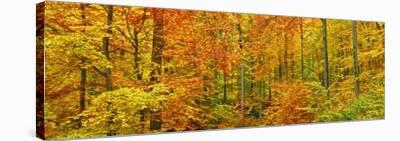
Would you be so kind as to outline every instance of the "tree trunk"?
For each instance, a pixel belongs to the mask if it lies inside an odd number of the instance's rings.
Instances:
[[[240,100],[241,104],[240,102],[241,106],[241,112],[244,113],[244,101],[245,89],[244,74],[244,67],[242,62],[240,65],[240,77],[241,87]]]
[[[114,124],[114,120],[113,122],[114,116],[116,113],[113,108],[113,106],[111,102],[109,101],[107,101],[107,108],[110,112],[111,110],[111,114],[108,119],[107,124],[109,132],[108,130],[107,135],[108,136],[115,136],[116,134],[116,129],[111,126],[112,125]]]
[[[150,79],[151,83],[159,83],[161,80],[162,57],[162,54],[164,46],[163,31],[164,25],[164,21],[163,10],[161,9],[153,9],[153,14],[152,12],[153,18],[153,43],[151,59],[154,64],[153,69],[151,73],[151,77]],[[150,130],[157,130],[161,129],[162,125],[161,121],[162,117],[160,111],[153,113],[151,113],[150,126]]]
[[[107,6],[107,28],[106,35],[107,36],[103,37],[103,53],[108,61],[111,62],[109,50],[109,47],[110,37],[112,33],[112,29],[113,13],[113,6]],[[111,91],[112,89],[112,78],[111,70],[110,68],[106,68],[104,75],[105,77],[105,86],[107,91]],[[107,125],[109,129],[107,136],[111,136],[116,135],[116,131],[113,129],[111,129],[111,125],[114,124],[113,121],[113,115],[111,115],[108,120],[108,124]],[[112,110],[112,103],[108,102],[108,110]]]
[[[241,111],[244,117],[244,104],[245,88],[244,71],[244,66],[243,61],[244,63],[243,57],[241,58],[240,67],[240,85],[241,83],[240,88],[241,88],[240,95],[240,99]],[[239,22],[241,21],[239,21],[237,25],[237,28],[239,33],[239,37],[238,41],[240,50],[243,51],[243,42],[242,37],[243,35],[240,23]],[[240,16],[239,19],[240,20]]]
[[[86,69],[80,69],[80,78],[81,76],[80,85],[80,112],[83,112],[85,109],[85,99],[86,85],[87,73]]]
[[[146,20],[146,8],[143,8],[143,14],[141,20],[140,26],[138,28],[138,25],[134,25],[133,29],[132,27],[131,30],[133,30],[128,32],[132,32],[131,35],[132,41],[131,43],[134,51],[133,54],[133,73],[137,80],[142,80],[142,73],[140,70],[140,68],[139,63],[141,59],[140,60],[139,53],[139,46],[140,48],[139,41],[139,34],[144,27],[144,24]],[[128,30],[130,29],[129,26],[128,25]]]
[[[109,47],[110,37],[112,33],[112,29],[113,13],[113,6],[107,6],[107,34],[103,39],[103,54],[106,56],[107,60],[111,62],[109,50]],[[111,91],[112,89],[112,75],[111,68],[106,68],[105,73],[106,89],[107,91]]]
[[[138,33],[136,32],[134,32],[134,38],[135,36],[134,43],[135,43],[134,48],[134,74],[136,74],[137,81],[138,80],[142,80],[142,74],[140,73],[139,66],[139,44]]]
[[[225,105],[227,102],[227,82],[226,75],[224,72],[223,76],[224,86],[223,91],[224,97],[223,101]]]
[[[359,94],[359,82],[358,78],[359,74],[359,68],[357,52],[358,47],[357,46],[357,23],[358,22],[354,21],[352,23],[352,30],[353,46],[353,60],[354,76],[354,87],[355,95],[358,96]]]
[[[288,38],[286,33],[284,36],[284,43],[285,41],[284,46],[284,64],[283,71],[285,78],[286,82],[288,79]]]
[[[305,79],[304,72],[304,49],[303,34],[303,20],[301,17],[300,24],[300,39],[301,45],[300,43],[301,47],[301,75],[303,80]]]
[[[268,95],[268,99],[271,103],[272,97],[272,91],[271,84],[269,84],[268,89],[269,90]]]
[[[162,54],[164,45],[163,32],[164,23],[163,12],[161,9],[153,9],[153,34],[153,40],[152,57],[151,55],[152,61],[155,65],[151,73],[151,80],[149,81],[155,82],[159,82],[160,80],[161,71],[162,63]]]
[[[329,74],[328,57],[328,47],[327,38],[327,34],[326,19],[321,19],[322,21],[322,26],[323,42],[323,56],[324,60],[323,67],[323,85],[325,89],[327,91],[327,95],[329,98]]]
[[[282,63],[281,58],[281,54],[279,51],[278,58],[279,65],[278,68],[278,80],[281,80],[282,76]]]
[[[80,68],[80,79],[81,77],[80,84],[80,98],[79,102],[80,104],[80,108],[79,110],[81,114],[85,109],[85,105],[86,99],[85,101],[86,92],[87,70],[84,68]],[[85,4],[80,4],[81,12],[82,27],[83,25],[82,33],[86,32],[85,31],[86,25],[86,17],[84,11],[85,13]],[[78,128],[82,127],[81,126],[82,121],[83,120],[79,119]],[[86,63],[84,59],[81,59],[82,64]]]
[[[263,97],[264,99],[263,88],[263,82],[261,79],[259,82],[259,95]]]

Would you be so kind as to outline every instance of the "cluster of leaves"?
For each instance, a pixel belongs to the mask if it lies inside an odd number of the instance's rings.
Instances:
[[[208,127],[209,128],[213,129],[215,128],[219,129],[224,128],[230,128],[235,127],[240,124],[238,123],[240,122],[238,118],[236,117],[239,117],[239,114],[232,106],[228,105],[218,105],[214,107],[209,111],[207,119],[209,120]]]
[[[364,120],[383,119],[384,117],[385,100],[384,95],[384,90],[380,81],[370,81],[369,87],[368,91],[364,93],[357,97],[353,96],[348,96],[349,94],[345,92],[341,95],[332,96],[329,100],[318,105],[315,106],[319,108],[313,112],[318,113],[318,118],[315,120],[318,122],[341,121],[354,120]]]
[[[315,114],[311,108],[309,99],[311,96],[311,92],[307,89],[303,83],[296,83],[292,84],[286,84],[274,85],[273,88],[281,90],[276,92],[280,94],[272,101],[273,105],[266,110],[265,115],[265,121],[267,125],[283,125],[299,123],[310,123],[314,120]]]
[[[81,126],[83,127],[76,130],[72,130],[64,135],[68,138],[78,138],[85,137],[102,136],[106,136],[109,131],[112,130],[119,134],[137,133],[141,132],[145,133],[151,131],[147,130],[143,131],[143,124],[141,120],[144,116],[144,112],[154,112],[158,111],[162,109],[161,103],[165,100],[165,97],[158,94],[165,91],[164,87],[156,86],[151,92],[147,92],[141,89],[127,88],[122,88],[117,90],[105,92],[100,95],[93,100],[90,107],[86,110],[77,116],[72,119],[77,120],[81,120]],[[61,136],[61,138],[65,138],[65,136]]]

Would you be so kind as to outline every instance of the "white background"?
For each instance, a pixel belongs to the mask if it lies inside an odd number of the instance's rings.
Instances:
[[[386,21],[386,27],[385,69],[386,75],[385,85],[386,101],[386,120],[304,125],[245,129],[226,130],[172,134],[135,136],[113,138],[91,139],[97,141],[111,140],[116,141],[124,140],[145,141],[240,141],[276,140],[339,141],[367,141],[371,140],[399,141],[400,127],[400,79],[400,14],[398,0],[86,0],[86,2],[104,3],[173,8],[210,10],[215,11],[228,11],[250,13],[262,13],[266,14],[332,18],[365,20]],[[41,0],[4,0],[0,5],[0,106],[0,140],[24,141],[39,140],[35,137],[35,4]],[[84,0],[69,0],[83,2]]]

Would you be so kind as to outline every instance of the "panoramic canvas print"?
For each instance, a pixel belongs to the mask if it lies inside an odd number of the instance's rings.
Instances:
[[[64,2],[45,2],[37,5],[37,47],[36,69],[37,84],[36,89],[37,105],[37,136],[43,139],[63,139],[129,135],[252,127],[260,127],[344,121],[384,119],[384,45],[385,24],[381,22],[330,19],[203,11],[108,5]]]

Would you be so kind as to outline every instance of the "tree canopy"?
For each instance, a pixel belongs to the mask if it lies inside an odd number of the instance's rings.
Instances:
[[[338,121],[384,119],[384,23],[376,22],[248,14],[168,9],[59,2],[46,2],[44,10],[44,40],[43,46],[45,59],[44,69],[45,83],[44,119],[45,137],[49,139],[81,138],[103,136],[200,130],[244,127],[267,126]]]

